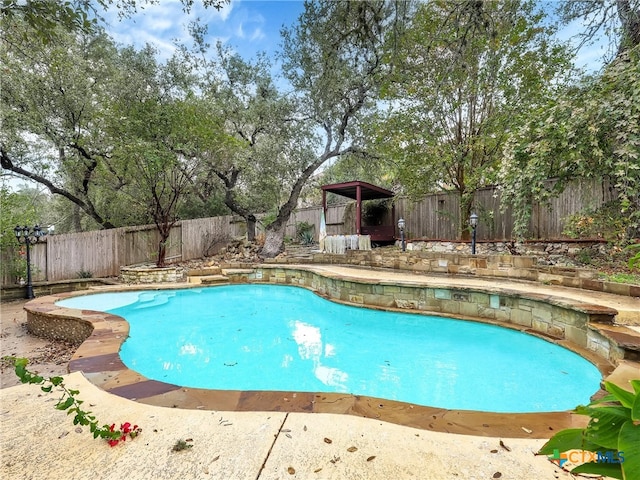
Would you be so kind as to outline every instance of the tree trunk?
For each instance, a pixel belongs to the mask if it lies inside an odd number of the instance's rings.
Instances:
[[[166,265],[165,261],[166,255],[166,240],[162,240],[159,242],[158,251],[158,255],[156,265],[158,268],[162,268]]]
[[[284,251],[284,239],[286,228],[286,222],[275,221],[275,222],[266,227],[266,237],[265,242],[260,254],[263,258],[272,258]]]
[[[247,231],[247,238],[249,242],[253,242],[255,241],[256,233],[256,219],[255,215],[251,214],[249,214],[244,218],[246,219]]]
[[[618,14],[622,28],[622,36],[618,51],[618,55],[630,50],[639,44],[640,44],[640,9],[634,9],[629,0],[617,0],[616,3]]]
[[[460,239],[463,241],[471,241],[471,229],[469,221],[472,210],[474,196],[466,193],[462,193],[460,199],[459,216],[460,214]]]

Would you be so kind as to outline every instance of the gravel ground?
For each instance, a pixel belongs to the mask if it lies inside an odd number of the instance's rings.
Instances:
[[[1,326],[0,341],[0,388],[6,388],[20,384],[19,378],[15,374],[11,362],[3,358],[6,356],[29,358],[29,370],[45,376],[63,375],[68,373],[67,364],[78,346],[64,342],[42,339],[27,332],[26,325],[26,314],[23,309],[26,300],[0,302],[0,322]]]

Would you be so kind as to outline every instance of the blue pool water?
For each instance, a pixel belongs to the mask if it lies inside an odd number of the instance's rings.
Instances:
[[[350,393],[437,407],[498,412],[534,412],[567,410],[588,402],[590,396],[598,390],[601,376],[596,367],[577,354],[546,341],[517,331],[486,324],[425,315],[380,311],[335,304],[299,287],[264,285],[233,285],[191,289],[94,294],[60,301],[58,305],[111,312],[130,322],[130,336],[121,348],[120,357],[128,367],[152,379],[189,387],[228,390],[271,390]]]

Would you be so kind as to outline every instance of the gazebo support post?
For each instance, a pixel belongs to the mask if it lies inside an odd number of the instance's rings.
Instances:
[[[356,189],[356,234],[359,235],[361,234],[361,196],[362,198],[361,191],[361,186],[357,184]]]

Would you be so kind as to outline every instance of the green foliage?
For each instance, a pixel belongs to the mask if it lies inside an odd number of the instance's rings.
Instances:
[[[187,450],[193,447],[193,445],[189,443],[186,443],[190,440],[186,440],[178,439],[172,448],[172,451],[177,452]]]
[[[66,387],[63,377],[58,376],[52,377],[44,377],[27,370],[28,358],[3,357],[3,360],[12,363],[16,374],[22,383],[40,385],[43,392],[48,393],[55,391],[62,393],[54,407],[59,410],[66,411],[68,415],[73,415],[73,425],[88,426],[94,438],[103,438],[113,447],[121,441],[125,441],[127,437],[134,438],[142,431],[137,425],[133,426],[127,422],[121,426],[121,430],[116,430],[114,424],[100,426],[95,416],[89,411],[85,411],[82,407],[83,401],[78,399],[79,391]]]
[[[592,255],[592,250],[589,248],[583,248],[578,251],[576,258],[582,264],[587,265],[591,265],[593,260]]]
[[[631,258],[630,257],[629,262],[628,264],[630,269],[634,269],[635,268],[640,269],[640,243],[636,243],[627,247],[632,253],[635,252]]]
[[[581,83],[542,104],[529,114],[525,124],[511,130],[505,146],[500,176],[503,205],[514,209],[516,235],[525,235],[533,201],[544,202],[563,191],[567,183],[577,178],[609,178],[615,186],[622,214],[632,228],[638,228],[640,220],[640,120],[640,45],[622,55],[609,64],[601,76],[587,78]]]
[[[590,421],[585,429],[566,429],[555,434],[539,451],[537,455],[547,455],[574,450],[585,450],[591,452],[613,452],[624,460],[617,464],[588,462],[572,469],[571,474],[582,473],[604,475],[619,479],[628,480],[640,478],[640,380],[630,380],[634,392],[629,392],[609,382],[605,382],[605,388],[611,394],[586,406],[576,407],[575,413],[590,416]]]
[[[93,278],[93,273],[90,271],[85,270],[81,270],[76,272],[76,277],[79,278],[84,279]]]
[[[315,225],[307,222],[299,222],[296,226],[296,236],[299,242],[303,245],[310,245],[314,243],[314,235]]]
[[[613,273],[611,274],[600,274],[599,277],[607,281],[617,283],[627,284],[640,285],[640,274],[620,273]]]
[[[630,222],[630,217],[621,213],[622,208],[619,201],[613,201],[605,204],[597,208],[591,208],[571,215],[565,219],[565,225],[562,233],[572,238],[590,239],[591,238],[602,238],[610,242],[618,243],[624,240],[627,236],[627,230],[631,227]]]
[[[37,34],[37,38],[44,43],[56,41],[61,27],[64,31],[89,33],[97,28],[100,17],[97,6],[105,10],[109,8],[115,3],[121,18],[128,17],[137,11],[138,7],[143,7],[149,4],[155,4],[158,0],[77,0],[73,1],[45,0],[31,1],[3,0],[0,8],[3,23],[12,21],[16,19],[23,19]],[[202,0],[204,7],[212,7],[219,11],[225,4],[230,4],[230,0]],[[195,0],[181,0],[185,12],[189,12]]]
[[[412,197],[442,189],[443,185],[461,194],[460,218],[469,218],[475,190],[494,182],[507,132],[514,127],[519,115],[538,103],[548,91],[564,81],[562,77],[570,71],[567,51],[553,41],[552,30],[544,26],[543,14],[536,10],[534,1],[512,1],[498,2],[455,2],[441,1],[421,2],[409,28],[401,41],[402,54],[395,58],[394,76],[383,91],[386,100],[394,103],[386,117],[381,118],[374,130],[378,148],[394,166],[395,177]]]
[[[16,277],[26,277],[26,260],[23,255],[19,255],[20,249],[13,230],[17,225],[28,225],[33,226],[37,221],[38,216],[37,212],[38,208],[38,203],[28,191],[13,192],[4,186],[0,186],[0,251],[2,255],[2,270]]]

